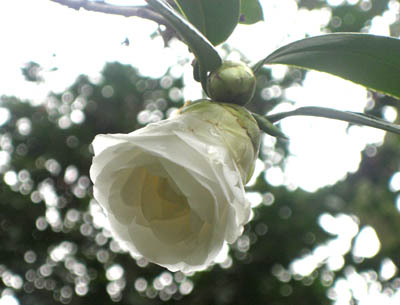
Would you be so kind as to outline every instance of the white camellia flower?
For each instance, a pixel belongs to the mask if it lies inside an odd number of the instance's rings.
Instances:
[[[239,106],[215,103],[204,99],[184,107],[175,117],[152,124],[128,134],[119,134],[97,135],[93,142],[95,156],[89,173],[94,184],[94,197],[106,212],[115,238],[124,244],[134,257],[143,257],[172,271],[180,270],[184,272],[202,270],[211,264],[226,242],[232,243],[242,234],[243,226],[248,222],[250,214],[250,204],[245,198],[244,184],[250,179],[258,153],[260,133],[256,122],[247,110]]]

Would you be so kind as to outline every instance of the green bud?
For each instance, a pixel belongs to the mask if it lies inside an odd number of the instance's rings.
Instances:
[[[241,62],[226,61],[215,71],[211,72],[207,80],[207,92],[212,100],[228,103],[236,104],[242,106],[248,103],[252,98],[254,94],[256,85],[256,79],[252,71],[248,66]]]

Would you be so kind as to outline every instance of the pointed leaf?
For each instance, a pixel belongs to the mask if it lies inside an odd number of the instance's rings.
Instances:
[[[253,116],[257,122],[260,129],[266,133],[272,136],[285,139],[288,139],[284,133],[277,127],[274,125],[265,117],[255,113],[252,113]]]
[[[222,60],[216,50],[208,40],[192,25],[176,12],[167,4],[162,0],[146,0],[151,7],[165,18],[183,38],[185,40],[189,47],[196,57],[203,71],[214,71],[222,64]]]
[[[201,32],[202,32],[213,45],[217,45],[225,41],[231,34],[235,28],[239,20],[240,6],[240,0],[175,0],[185,17]]]
[[[400,125],[390,123],[379,118],[374,117],[366,114],[344,111],[337,110],[323,107],[311,107],[302,107],[292,111],[279,113],[267,116],[265,118],[272,123],[291,116],[296,116],[300,115],[309,116],[321,117],[345,121],[350,123],[372,127],[383,130],[395,133],[400,135]]]
[[[263,17],[263,13],[262,8],[259,1],[257,0],[241,0],[240,10],[240,14],[239,23],[246,24],[253,24],[264,19]]]
[[[364,34],[332,34],[303,39],[282,47],[275,51],[262,61],[257,64],[254,69],[256,70],[264,64],[284,64],[326,72],[352,81],[366,87],[395,97],[400,99],[400,40],[394,38]]]
[[[206,30],[205,19],[203,11],[203,5],[201,1],[187,0],[175,0],[175,2],[186,19],[199,30],[202,34],[206,36]]]

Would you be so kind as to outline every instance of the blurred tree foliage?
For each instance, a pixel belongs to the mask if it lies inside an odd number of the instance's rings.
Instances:
[[[300,7],[312,10],[313,9],[322,9],[320,8],[328,9],[331,13],[332,17],[327,29],[332,32],[358,32],[363,31],[371,24],[371,20],[376,16],[381,16],[388,7],[388,5],[394,5],[398,1],[384,0],[380,0],[376,1],[372,0],[351,1],[339,1],[317,0],[298,0],[299,7]],[[329,3],[337,3],[337,5],[332,5]]]
[[[170,71],[160,79],[143,78],[134,68],[117,63],[109,63],[105,67],[100,80],[92,81],[81,75],[70,88],[61,94],[50,94],[45,103],[34,107],[28,102],[5,96],[1,97],[0,108],[8,119],[0,127],[0,289],[2,295],[15,294],[21,304],[122,304],[274,304],[278,305],[305,304],[332,304],[337,297],[334,286],[357,273],[367,285],[378,285],[388,296],[399,291],[400,279],[394,273],[389,276],[381,271],[384,263],[392,262],[399,267],[400,242],[398,235],[400,228],[399,212],[396,208],[399,189],[389,188],[391,180],[400,167],[400,140],[398,136],[388,135],[382,146],[367,146],[359,170],[334,186],[312,193],[280,187],[274,188],[267,184],[262,173],[247,191],[261,195],[262,203],[255,208],[253,219],[246,227],[244,235],[230,248],[229,259],[195,275],[173,274],[143,259],[135,260],[114,242],[104,224],[103,214],[91,195],[91,184],[88,173],[92,156],[90,144],[97,133],[128,133],[147,124],[167,117],[170,111],[183,105],[182,79],[173,77]],[[339,27],[330,22],[330,31],[347,30],[361,31],[375,15],[382,13],[389,1],[362,1],[354,5],[344,5],[331,8],[333,15],[344,20]],[[282,95],[265,95],[265,89],[277,88],[282,90],[302,81],[304,72],[291,68],[282,80],[272,79],[270,71],[265,68],[258,77],[256,97],[249,107],[259,113],[265,113],[282,101]],[[338,238],[338,234],[325,232],[320,224],[322,216],[332,220],[345,219],[358,229],[348,238],[349,247],[334,257],[323,251]],[[367,226],[373,226],[381,242],[380,252],[371,258],[363,259],[352,253],[359,230]],[[272,140],[269,136],[265,136],[260,158],[269,165],[271,153],[280,154],[277,163],[283,166],[287,154],[286,143]],[[398,102],[390,98],[375,94],[373,106],[368,110],[370,114],[382,116],[385,107],[398,108]],[[299,1],[299,6],[314,9],[329,6],[323,1]],[[300,274],[294,266],[306,262],[309,270]],[[355,290],[349,290],[349,297],[356,301],[358,296]],[[369,2],[371,8],[363,11],[361,4]],[[349,14],[353,16],[353,24],[346,23]],[[37,71],[41,67],[34,62],[31,66]],[[339,259],[342,263],[334,264],[332,259]]]

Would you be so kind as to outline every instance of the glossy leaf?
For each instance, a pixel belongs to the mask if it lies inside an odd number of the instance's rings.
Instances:
[[[253,116],[257,122],[260,129],[266,133],[272,136],[281,138],[286,139],[288,138],[286,136],[279,128],[272,124],[272,122],[265,117],[261,115],[254,113],[252,113]]]
[[[254,69],[255,71],[264,64],[282,64],[291,65],[303,68],[312,69],[332,74],[354,82],[376,91],[400,98],[400,40],[394,38],[364,34],[342,34],[332,34],[303,39],[282,47],[277,50],[256,65]]]
[[[246,24],[253,24],[259,21],[263,21],[263,13],[262,8],[259,1],[257,0],[241,0],[240,9],[240,14],[239,23]]]
[[[162,15],[181,36],[186,42],[198,61],[203,71],[214,71],[222,64],[222,60],[218,53],[211,43],[192,25],[181,16],[172,8],[162,0],[147,0],[148,4],[157,12]]]
[[[192,64],[193,68],[193,77],[196,81],[201,83],[202,87],[202,88],[207,94],[208,96],[207,89],[207,78],[208,74],[207,71],[206,71],[200,67],[199,63],[195,60]]]
[[[383,130],[395,133],[400,135],[400,125],[394,124],[372,116],[361,113],[351,112],[347,111],[343,111],[322,107],[315,107],[311,106],[309,107],[302,107],[292,111],[279,113],[271,115],[265,117],[271,124],[285,118],[292,116],[296,116],[300,115],[305,116],[310,116],[321,117],[345,121],[350,123],[372,127]]]
[[[240,5],[240,0],[175,0],[185,17],[214,45],[217,45],[225,41],[231,34],[239,21]]]

